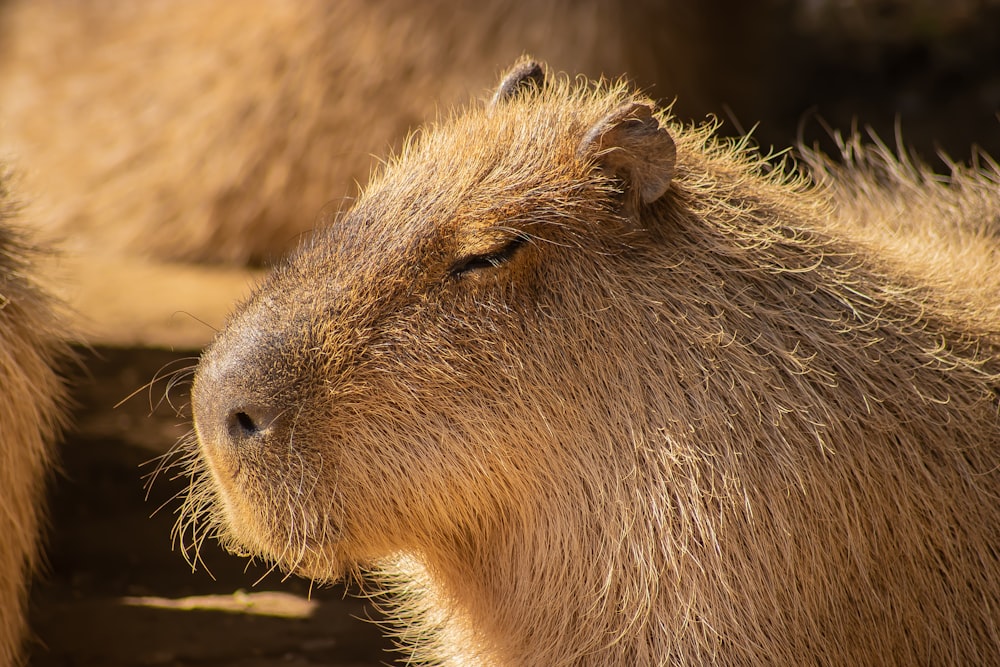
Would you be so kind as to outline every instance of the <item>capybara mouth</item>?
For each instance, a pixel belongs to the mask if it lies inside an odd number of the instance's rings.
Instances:
[[[308,490],[316,487],[316,480],[309,481],[304,468],[266,459],[267,472],[256,469],[262,462],[233,450],[225,444],[212,443],[205,437],[190,436],[178,446],[180,460],[174,465],[182,465],[190,470],[192,485],[182,504],[179,517],[174,529],[174,538],[192,566],[200,563],[200,547],[206,538],[217,539],[225,549],[238,556],[263,558],[284,570],[312,579],[326,581],[337,579],[343,568],[338,552],[342,531],[335,525],[331,514],[319,512]],[[275,479],[273,484],[259,484],[261,479]]]
[[[319,581],[330,581],[338,579],[343,568],[338,552],[342,532],[325,517],[318,520],[305,508],[298,508],[286,498],[284,502],[271,498],[260,499],[248,494],[227,490],[228,485],[219,483],[206,476],[198,484],[199,488],[191,493],[195,496],[210,495],[214,498],[200,509],[191,503],[189,511],[183,512],[177,528],[181,544],[186,552],[190,550],[195,560],[202,541],[209,536],[217,538],[227,550],[236,555],[246,557],[261,557],[288,572]],[[289,513],[284,516],[278,513],[282,508]]]

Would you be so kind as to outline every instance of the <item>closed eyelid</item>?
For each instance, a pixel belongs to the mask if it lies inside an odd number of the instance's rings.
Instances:
[[[531,239],[528,235],[521,233],[509,237],[503,244],[483,252],[471,253],[460,258],[453,264],[449,272],[452,276],[457,277],[472,271],[497,267],[509,261],[520,248]]]

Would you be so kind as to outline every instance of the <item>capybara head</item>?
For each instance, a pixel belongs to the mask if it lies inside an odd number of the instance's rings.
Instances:
[[[241,304],[201,361],[193,388],[198,483],[187,501],[180,532],[219,535],[233,550],[267,557],[289,570],[324,581],[371,566],[401,595],[399,618],[419,660],[468,664],[940,664],[1000,657],[996,610],[1000,604],[997,383],[1000,317],[943,278],[950,241],[941,237],[941,259],[908,260],[874,222],[839,216],[825,189],[741,146],[712,139],[711,128],[685,128],[625,84],[572,82],[523,59],[506,77],[489,103],[463,111],[415,135],[348,211],[308,241]],[[981,199],[990,185],[968,177],[968,191]]]

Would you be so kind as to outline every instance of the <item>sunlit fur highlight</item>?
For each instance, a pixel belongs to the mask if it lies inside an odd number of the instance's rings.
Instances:
[[[37,285],[38,253],[27,243],[24,233],[15,226],[16,208],[8,187],[10,173],[0,163],[0,665],[22,665],[27,611],[27,594],[32,574],[39,560],[39,546],[44,504],[44,487],[64,407],[64,388],[55,368],[66,355],[66,331],[63,317],[54,303]]]
[[[629,216],[622,204],[630,184],[601,171],[601,156],[580,148],[581,137],[624,103],[650,103],[623,83],[594,84],[551,75],[541,91],[529,88],[495,107],[473,106],[423,130],[379,173],[354,208],[310,240],[240,305],[201,362],[192,392],[198,447],[189,454],[194,480],[181,523],[195,545],[207,535],[320,581],[371,568],[382,589],[400,641],[417,664],[470,665],[962,665],[1000,662],[1000,505],[998,501],[1000,348],[999,288],[992,228],[975,220],[998,211],[997,171],[959,170],[950,182],[887,158],[840,168],[812,158],[817,171],[763,158],[748,146],[715,139],[712,126],[691,128],[658,111],[678,150],[667,194]],[[462,258],[488,252],[515,233],[531,240],[501,265],[456,276]],[[241,436],[224,425],[238,412],[247,417]]]

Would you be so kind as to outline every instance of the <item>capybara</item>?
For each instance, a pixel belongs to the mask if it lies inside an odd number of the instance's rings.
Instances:
[[[375,177],[351,209],[311,237],[240,305],[202,358],[191,391],[196,434],[183,457],[194,478],[177,530],[190,547],[213,535],[236,552],[264,557],[290,571],[324,582],[370,570],[388,598],[400,639],[416,662],[452,665],[1000,665],[1000,277],[994,233],[1000,202],[996,171],[958,168],[948,181],[874,157],[853,170],[767,159],[743,142],[719,140],[710,126],[686,127],[624,82],[582,83],[522,59],[490,99],[421,130]]]
[[[37,559],[45,480],[52,456],[52,449],[61,421],[64,389],[56,368],[66,353],[64,325],[57,306],[37,285],[32,277],[37,261],[36,253],[15,226],[16,206],[9,191],[9,173],[0,165],[0,666],[20,664],[24,634],[28,584]]]
[[[680,36],[661,46],[635,37],[635,25],[655,25],[638,17],[650,11],[637,5],[627,14],[616,0],[542,0],[530,3],[495,0],[481,2],[370,0],[252,0],[232,4],[229,0],[72,3],[55,0],[17,0],[0,5],[0,148],[19,157],[41,226],[67,250],[138,254],[173,260],[258,263],[286,254],[312,226],[325,204],[335,211],[369,175],[372,158],[401,143],[409,129],[434,116],[437,103],[460,103],[481,91],[481,83],[528,48],[560,66],[578,68],[593,76],[628,71],[650,84],[664,78],[651,54],[658,51],[683,63]]]

